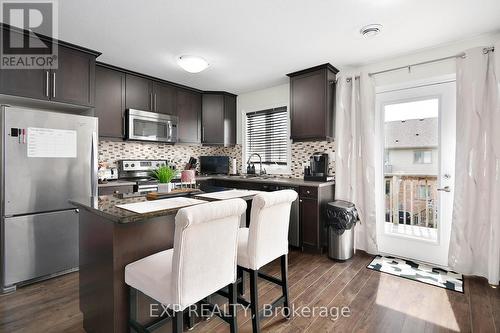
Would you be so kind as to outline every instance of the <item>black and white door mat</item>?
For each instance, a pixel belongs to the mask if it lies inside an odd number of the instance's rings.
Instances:
[[[386,256],[376,256],[367,267],[368,268],[376,271],[383,272],[393,275],[425,283],[439,287],[463,293],[463,275],[457,273],[439,268],[433,267],[429,265],[416,263],[412,261]]]

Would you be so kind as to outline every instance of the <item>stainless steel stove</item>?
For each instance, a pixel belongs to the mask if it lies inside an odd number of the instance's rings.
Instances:
[[[149,192],[157,191],[158,186],[158,182],[151,176],[151,172],[157,168],[168,164],[168,160],[119,160],[118,165],[119,169],[118,178],[122,180],[132,181],[136,182],[136,186],[134,188],[134,192],[138,192],[142,194],[146,194]]]

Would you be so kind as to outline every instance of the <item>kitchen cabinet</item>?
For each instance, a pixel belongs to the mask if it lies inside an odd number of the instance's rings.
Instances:
[[[165,114],[173,115],[177,115],[176,106],[176,88],[170,84],[158,82],[153,82],[153,111]]]
[[[221,145],[228,146],[236,144],[236,96],[228,93],[216,92],[208,92],[203,94],[202,103],[202,143],[205,144]]]
[[[213,178],[204,180],[198,183],[203,186],[211,186],[251,190],[266,191],[274,191],[283,188],[293,188],[299,193],[298,218],[298,225],[297,229],[300,234],[297,241],[302,250],[312,252],[317,252],[321,253],[327,244],[327,234],[325,226],[325,216],[324,212],[328,203],[334,200],[334,183],[329,183],[318,186],[299,186],[298,190],[296,186],[285,181],[280,181],[279,184],[253,181],[241,181],[243,180],[215,177]],[[295,229],[290,225],[290,230]]]
[[[318,210],[317,208],[318,204],[316,199],[306,198],[299,198],[300,212],[300,216],[302,232],[302,247],[317,248],[319,243],[319,235],[318,214]]]
[[[88,106],[94,106],[95,78],[95,56],[67,47],[59,46],[58,51],[58,68],[52,71],[52,81],[51,100],[67,103]]]
[[[291,137],[293,141],[328,140],[333,140],[335,135],[335,112],[334,108],[335,100],[335,81],[338,70],[330,64],[325,64],[308,69],[288,74],[290,78],[290,97]]]
[[[130,74],[127,73],[126,76],[126,109],[136,109],[146,111],[153,111],[153,82],[149,79],[143,77]]]
[[[302,245],[303,250],[309,250],[321,253],[327,244],[327,234],[325,226],[325,217],[324,212],[328,203],[334,200],[334,184],[318,187],[306,186],[301,186],[299,190],[300,216],[301,225]]]
[[[183,143],[201,143],[201,123],[202,97],[201,93],[179,88],[176,92],[176,113],[178,117],[178,125],[177,129],[178,133],[178,142]]]
[[[114,186],[100,187],[98,189],[98,194],[99,196],[106,195],[129,193],[134,192],[134,186],[132,185],[116,185],[118,186]]]
[[[96,74],[95,116],[99,118],[99,136],[104,137],[119,138],[123,138],[124,134],[124,129],[125,91],[125,73],[114,69],[103,66],[96,66]]]
[[[57,69],[48,70],[46,69],[0,69],[0,93],[3,94],[49,101],[53,101],[88,107],[94,106],[95,79],[95,59],[100,53],[73,45],[58,41],[58,65]],[[18,33],[12,33],[11,36],[21,42],[22,34]],[[7,28],[2,27],[2,30]]]
[[[156,112],[173,115],[176,115],[176,87],[165,82],[156,81],[145,77],[126,73],[126,109],[136,109],[145,111]]]

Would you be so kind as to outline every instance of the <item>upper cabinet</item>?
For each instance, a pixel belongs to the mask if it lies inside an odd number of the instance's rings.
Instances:
[[[338,70],[330,64],[325,64],[308,69],[288,74],[290,78],[291,128],[291,137],[293,141],[326,140],[333,140],[335,135],[335,81]]]
[[[103,66],[99,65],[96,68],[96,76],[95,81],[96,89],[95,102],[95,115],[99,120],[99,135],[103,137],[120,138],[124,137],[124,130],[123,125],[124,121],[125,101],[125,78],[126,74],[124,72]]]
[[[183,143],[201,143],[201,123],[202,101],[202,93],[180,88],[176,90],[176,112],[179,121],[177,130],[178,132],[178,142]]]
[[[147,111],[153,111],[153,81],[149,79],[143,77],[130,74],[126,74],[126,109],[135,109]]]
[[[81,52],[77,50],[59,45],[58,54],[58,69],[52,71],[52,94],[51,99],[55,101],[80,105],[87,106],[94,106],[95,80],[95,56],[90,54]]]
[[[94,106],[95,81],[94,77],[95,73],[95,58],[100,54],[97,52],[62,42],[58,43],[58,68],[50,70],[40,69],[0,69],[0,93],[20,97],[24,97],[42,100],[53,101],[88,107]],[[11,36],[21,42],[23,37],[21,33],[12,33]],[[5,26],[1,29],[7,29]]]
[[[202,103],[202,143],[205,144],[221,145],[228,146],[236,144],[236,96],[231,94],[220,92],[209,92],[203,94]]]
[[[153,111],[166,114],[176,115],[176,87],[173,86],[167,83],[159,82],[153,82]]]
[[[136,109],[146,111],[156,112],[173,115],[176,115],[176,88],[175,86],[165,82],[156,81],[142,76],[131,74],[126,74],[126,109]]]

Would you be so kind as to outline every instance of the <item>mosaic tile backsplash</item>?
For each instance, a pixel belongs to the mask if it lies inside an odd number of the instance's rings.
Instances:
[[[237,168],[241,171],[241,145],[237,145],[233,147],[190,145],[180,145],[182,144],[171,145],[156,143],[128,141],[114,141],[100,140],[98,149],[100,162],[108,162],[110,165],[114,166],[118,160],[127,159],[166,159],[178,169],[183,170],[190,157],[197,158],[204,155],[227,156],[237,159]]]
[[[100,140],[99,145],[99,161],[104,162],[108,162],[111,166],[115,166],[117,161],[123,159],[167,159],[179,169],[183,169],[190,157],[198,157],[204,155],[229,156],[237,159],[237,170],[241,172],[242,162],[242,148],[240,144],[233,147],[205,146],[197,145],[180,145],[182,144],[171,145],[156,143],[125,141],[116,141]],[[293,143],[291,149],[292,160],[291,171],[291,175],[282,175],[297,178],[303,178],[303,164],[308,163],[310,155],[316,152],[324,152],[330,154],[330,172],[334,174],[335,168],[335,164],[332,159],[335,151],[335,146],[334,142],[318,141],[306,142]]]

